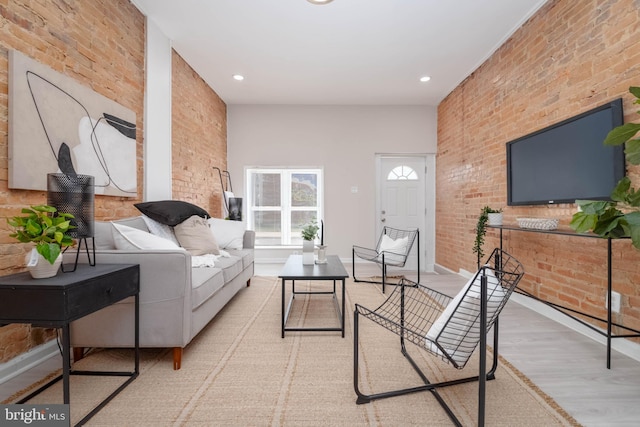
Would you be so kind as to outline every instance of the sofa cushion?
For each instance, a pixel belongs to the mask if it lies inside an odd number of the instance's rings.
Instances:
[[[111,250],[116,249],[115,242],[113,238],[113,228],[112,223],[120,224],[135,228],[144,231],[149,231],[141,216],[134,217],[111,221],[95,221],[94,228],[94,242],[96,250]]]
[[[170,250],[181,249],[179,246],[169,240],[159,237],[138,229],[120,224],[112,223],[112,233],[116,249],[121,250],[133,250],[137,249],[142,250]]]
[[[228,250],[233,249],[239,250],[243,248],[243,240],[246,227],[244,223],[240,221],[227,220],[216,218],[209,218],[207,221],[213,233],[220,248]]]
[[[244,270],[251,265],[254,261],[254,249],[242,249],[240,250],[230,250],[228,251],[230,255],[241,258],[242,260],[242,266]]]
[[[145,215],[163,224],[174,226],[195,215],[205,218],[209,218],[210,216],[207,211],[197,206],[187,202],[175,200],[164,200],[160,201],[146,202],[134,204],[137,209]]]
[[[227,283],[229,282],[239,274],[243,271],[243,263],[241,258],[236,256],[232,255],[228,257],[220,257],[215,263],[217,268],[221,268],[223,270],[224,278],[224,282]]]
[[[220,289],[224,286],[225,282],[222,270],[219,268],[206,267],[208,268],[192,268],[192,280],[191,307],[193,311],[209,299]]]
[[[141,216],[145,223],[151,234],[170,240],[179,246],[180,245],[175,235],[173,227],[159,222],[145,215]]]
[[[181,246],[195,256],[209,254],[220,255],[219,249],[214,236],[205,219],[196,215],[194,215],[174,227],[174,232],[177,239]]]

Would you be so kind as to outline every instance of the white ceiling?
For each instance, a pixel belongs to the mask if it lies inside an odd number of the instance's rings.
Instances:
[[[227,104],[388,105],[436,105],[491,55],[518,28],[547,0],[336,0],[326,5],[313,5],[304,0],[133,0],[134,4],[158,26],[172,42],[173,47]],[[241,73],[246,79],[240,83],[231,77]],[[424,75],[432,76],[429,82],[421,83],[418,79]]]

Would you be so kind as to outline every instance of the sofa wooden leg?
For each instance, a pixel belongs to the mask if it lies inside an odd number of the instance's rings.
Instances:
[[[178,371],[181,367],[181,360],[182,356],[183,348],[179,347],[174,347],[173,350],[173,369]]]
[[[247,282],[247,287],[249,287],[251,282],[251,279],[248,279]]]
[[[73,347],[73,361],[76,362],[80,360],[84,357],[84,347]]]

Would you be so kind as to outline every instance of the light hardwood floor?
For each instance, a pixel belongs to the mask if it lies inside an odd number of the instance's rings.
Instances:
[[[640,426],[640,362],[615,351],[612,354],[612,369],[606,369],[606,359],[605,346],[514,301],[509,301],[500,318],[500,354],[554,400],[581,424],[585,426]],[[0,401],[16,392],[39,380],[60,367],[60,359],[52,358],[40,366],[29,371],[8,382],[0,385]],[[453,295],[468,281],[458,274],[422,275],[422,283],[446,293]],[[256,275],[267,276],[277,276],[282,266],[273,264],[256,264]],[[352,266],[346,265],[350,275]]]

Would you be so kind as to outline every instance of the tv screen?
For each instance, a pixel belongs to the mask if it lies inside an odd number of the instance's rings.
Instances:
[[[507,143],[507,191],[508,205],[527,205],[569,203],[574,203],[576,199],[595,199],[610,200],[610,194],[617,183],[625,174],[624,146],[605,146],[603,142],[608,132],[615,127],[623,124],[622,100],[618,99],[541,130]]]

